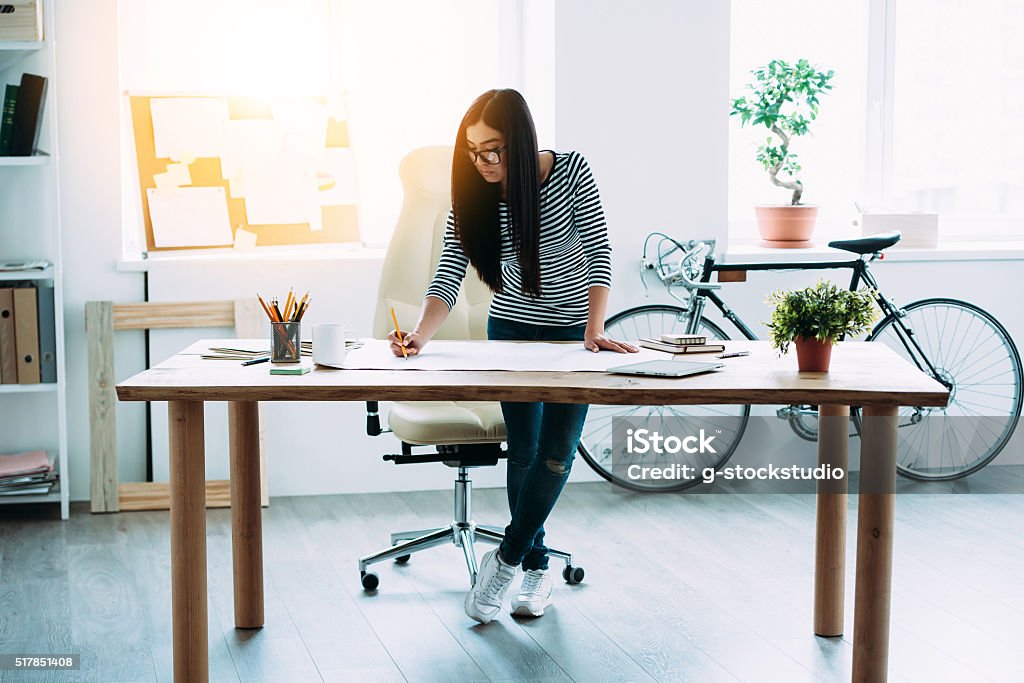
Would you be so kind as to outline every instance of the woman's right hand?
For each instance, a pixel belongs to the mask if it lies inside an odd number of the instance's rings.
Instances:
[[[429,340],[419,333],[415,332],[400,331],[404,342],[405,351],[408,356],[418,355]],[[402,349],[403,343],[399,341],[398,335],[395,331],[391,331],[388,336],[392,353],[396,356],[402,357],[403,353]]]

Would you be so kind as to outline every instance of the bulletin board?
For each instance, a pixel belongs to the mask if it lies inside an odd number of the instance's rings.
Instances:
[[[226,247],[244,247],[359,241],[356,180],[344,104],[340,99],[321,97],[231,97],[129,96],[130,107],[148,251]]]

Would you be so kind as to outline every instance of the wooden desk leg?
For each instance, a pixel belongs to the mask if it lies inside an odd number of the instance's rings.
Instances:
[[[846,520],[848,480],[846,476],[840,481],[822,481],[818,483],[816,522],[816,537],[813,628],[815,635],[829,637],[841,636],[843,632],[846,549]],[[818,465],[830,465],[847,473],[850,406],[820,405],[819,409],[818,432]]]
[[[172,577],[173,662],[174,681],[208,681],[208,638],[204,425],[204,405],[202,401],[173,400],[168,402],[169,427],[170,499],[170,522]]]
[[[897,423],[897,406],[864,406],[861,440],[861,472],[858,519],[855,603],[853,681],[885,681],[887,677],[890,616],[896,466]]]
[[[230,467],[230,483],[232,522],[234,593],[235,628],[258,628],[264,625],[264,600],[261,511],[261,493],[258,402],[252,401],[229,402]]]

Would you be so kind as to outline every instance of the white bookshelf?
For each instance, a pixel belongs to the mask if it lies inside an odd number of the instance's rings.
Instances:
[[[12,281],[49,281],[54,289],[57,382],[50,384],[0,384],[0,454],[42,449],[55,456],[60,481],[48,494],[0,496],[0,505],[44,502],[59,504],[61,519],[67,519],[69,512],[65,355],[60,217],[59,166],[57,123],[59,85],[56,72],[53,0],[43,0],[44,41],[0,41],[0,101],[6,84],[19,84],[22,73],[34,73],[48,78],[37,154],[29,157],[0,157],[0,260],[44,259],[54,264],[43,271],[0,272],[0,285]]]

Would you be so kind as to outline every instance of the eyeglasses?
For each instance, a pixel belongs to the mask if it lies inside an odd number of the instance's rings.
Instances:
[[[471,163],[475,164],[479,158],[485,165],[496,165],[500,163],[502,154],[507,147],[504,146],[499,148],[477,151],[466,148],[462,148],[462,152]]]

